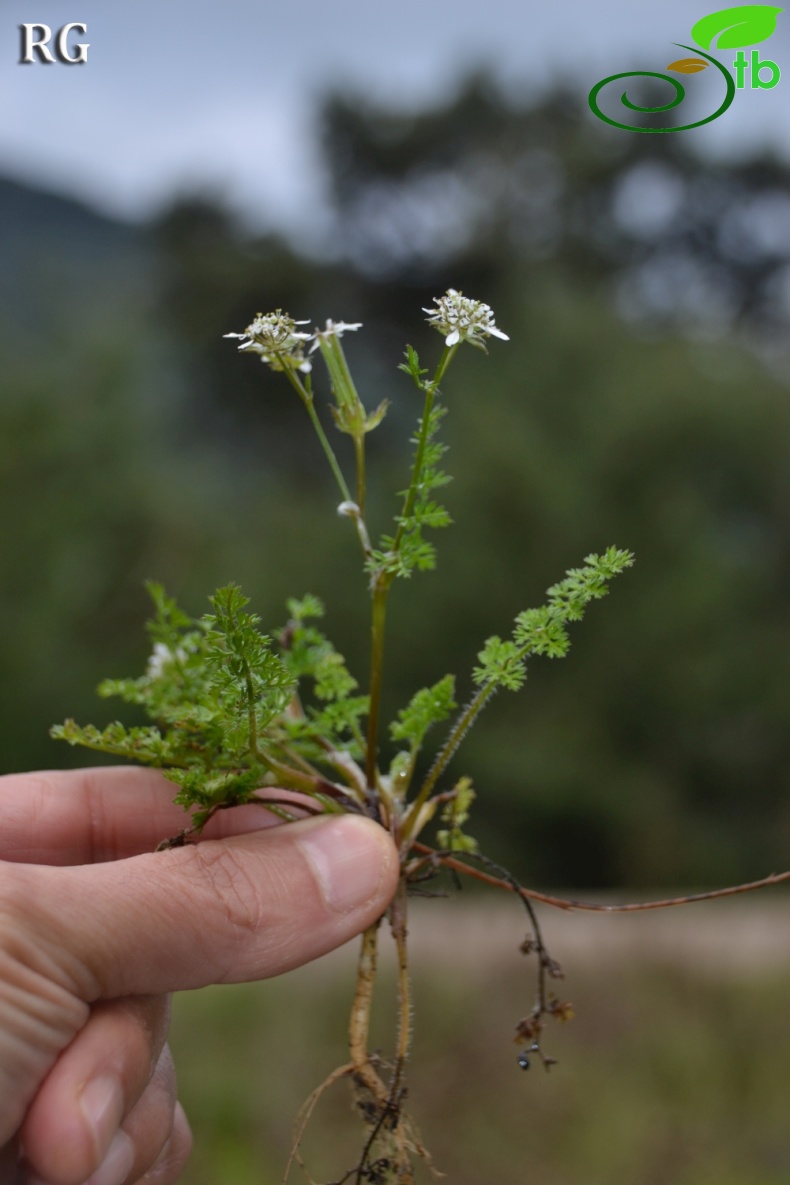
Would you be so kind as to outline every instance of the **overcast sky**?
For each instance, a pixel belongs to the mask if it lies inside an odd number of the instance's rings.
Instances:
[[[322,187],[312,116],[316,98],[327,86],[341,84],[403,106],[442,101],[466,70],[486,65],[507,84],[527,93],[560,76],[572,82],[582,99],[601,76],[635,68],[663,70],[676,42],[689,42],[691,25],[715,6],[679,0],[542,0],[332,0],[12,0],[3,0],[0,9],[0,172],[75,195],[106,211],[136,218],[156,209],[176,191],[211,188],[262,227],[272,223],[293,230],[319,215]],[[688,133],[703,152],[735,157],[769,143],[790,159],[790,13],[785,13],[760,55],[777,60],[786,74],[774,91],[740,91],[731,109],[714,123]],[[19,65],[19,23],[41,20],[56,28],[71,20],[88,24],[89,55],[86,66]]]

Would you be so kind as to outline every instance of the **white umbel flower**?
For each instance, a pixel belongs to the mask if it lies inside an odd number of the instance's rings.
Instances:
[[[506,341],[510,338],[495,326],[493,310],[485,303],[464,297],[462,293],[451,288],[444,296],[434,299],[437,309],[422,309],[429,314],[428,323],[445,336],[445,344],[449,347],[464,341],[477,348],[485,350],[483,339],[492,335]]]
[[[279,309],[272,313],[264,314],[258,313],[243,333],[227,333],[223,337],[240,339],[238,350],[257,353],[266,364],[276,371],[297,369],[308,373],[313,365],[304,356],[304,343],[311,340],[312,335],[299,331],[297,327],[310,323],[306,321],[296,321]]]
[[[342,321],[337,322],[327,319],[324,330],[316,329],[312,336],[315,340],[310,350],[310,354],[320,347],[320,338],[326,339],[330,337],[342,338],[344,333],[350,331],[355,331],[362,327],[362,323],[346,323]]]

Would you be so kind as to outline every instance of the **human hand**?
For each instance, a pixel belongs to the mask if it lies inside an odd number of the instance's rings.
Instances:
[[[290,970],[344,943],[381,915],[399,878],[397,854],[385,830],[370,821],[349,814],[279,826],[261,807],[242,807],[215,815],[200,843],[156,853],[151,849],[184,826],[184,813],[170,802],[172,786],[154,770],[107,768],[0,776],[0,1185],[134,1185],[172,1185],[192,1149],[188,1123],[176,1099],[175,1076],[166,1040],[169,992],[217,983],[257,980]]]

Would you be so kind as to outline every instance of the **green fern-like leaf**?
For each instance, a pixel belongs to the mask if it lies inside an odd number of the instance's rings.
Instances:
[[[390,725],[390,732],[393,740],[404,740],[410,742],[413,751],[420,747],[427,732],[433,724],[444,721],[457,706],[454,699],[455,685],[454,675],[447,675],[431,687],[421,689],[415,693],[407,706],[399,711],[397,720]]]

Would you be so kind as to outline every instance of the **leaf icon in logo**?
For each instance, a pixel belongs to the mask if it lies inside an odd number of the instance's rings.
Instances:
[[[673,62],[666,67],[666,69],[681,73],[690,74],[698,72],[708,67],[708,63],[700,58],[684,58]]]
[[[743,5],[723,9],[704,17],[693,26],[691,34],[695,41],[705,49],[710,49],[714,39],[718,36],[715,49],[735,49],[761,42],[769,38],[775,30],[777,17],[784,9],[767,5]]]

